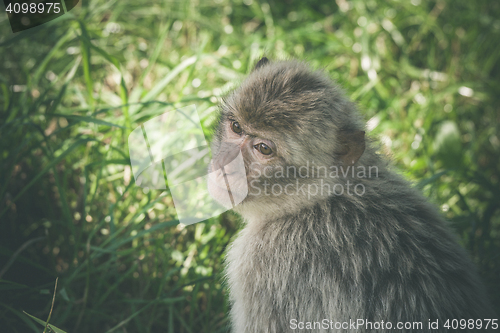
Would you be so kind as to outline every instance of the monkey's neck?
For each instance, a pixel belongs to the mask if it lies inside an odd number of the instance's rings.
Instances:
[[[322,226],[326,228],[333,225],[350,229],[357,226],[364,225],[368,228],[388,228],[394,230],[406,227],[412,223],[424,223],[432,225],[433,221],[442,220],[437,210],[425,200],[422,195],[399,176],[383,169],[378,178],[368,178],[355,180],[363,187],[363,192],[357,191],[345,192],[341,195],[333,195],[315,200],[305,201],[301,198],[289,196],[279,201],[270,200],[263,205],[262,203],[248,203],[234,209],[242,215],[248,227],[257,228],[288,223],[289,220],[299,224],[312,224],[317,228]]]

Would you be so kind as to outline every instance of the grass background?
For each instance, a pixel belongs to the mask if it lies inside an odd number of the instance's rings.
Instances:
[[[169,110],[195,103],[205,128],[210,128],[219,98],[236,85],[263,54],[275,59],[299,58],[327,71],[358,104],[368,124],[369,134],[382,142],[382,151],[392,159],[400,172],[415,183],[431,201],[440,206],[479,268],[496,310],[500,313],[500,42],[500,5],[499,1],[439,0],[297,1],[217,0],[167,1],[84,1],[59,19],[20,33],[12,34],[5,14],[0,14],[0,328],[6,332],[40,332],[42,328],[21,311],[46,320],[50,311],[55,279],[60,277],[50,322],[68,332],[227,332],[227,305],[221,277],[223,252],[238,227],[238,217],[230,213],[182,229],[178,224],[169,192],[141,190],[130,175],[127,139],[129,132],[146,120]]]

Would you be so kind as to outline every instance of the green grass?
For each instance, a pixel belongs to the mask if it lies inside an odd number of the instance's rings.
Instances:
[[[219,99],[240,81],[260,57],[305,59],[316,68],[324,68],[359,106],[371,129],[370,134],[382,142],[381,150],[392,158],[398,170],[414,181],[433,202],[440,206],[477,264],[496,308],[500,313],[500,164],[500,19],[499,1],[352,1],[338,0],[327,5],[322,1],[142,1],[86,1],[57,20],[13,36],[6,17],[0,17],[0,291],[0,321],[3,332],[39,332],[41,328],[22,311],[45,320],[49,316],[55,279],[60,277],[50,323],[68,332],[225,332],[227,327],[227,302],[222,277],[222,259],[225,248],[236,231],[238,218],[231,213],[180,229],[169,192],[145,191],[135,185],[130,173],[127,140],[128,134],[143,122],[166,111],[195,103],[208,134]]]

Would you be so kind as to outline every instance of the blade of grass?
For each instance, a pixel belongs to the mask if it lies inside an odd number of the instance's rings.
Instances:
[[[52,59],[64,44],[70,40],[73,36],[73,32],[74,31],[70,30],[60,38],[56,44],[49,52],[42,61],[33,75],[32,83],[33,85],[37,85],[40,78],[42,74],[46,72],[47,68],[47,66]]]
[[[116,124],[103,120],[85,116],[62,114],[61,114],[52,113],[46,116],[60,117],[63,117],[69,119],[67,120],[72,120],[80,122],[90,123],[112,127],[116,127],[120,128],[125,129],[126,127]]]
[[[91,44],[90,37],[84,23],[80,20],[79,23],[81,32],[80,37],[82,57],[83,59],[83,68],[85,84],[86,84],[90,107],[93,109],[95,104],[93,94],[93,83],[90,72],[91,64]]]
[[[95,139],[89,138],[83,138],[85,139],[80,139],[75,142],[65,151],[55,158],[49,163],[25,186],[21,190],[11,201],[15,202],[32,186],[47,172],[54,166],[62,160],[70,153],[75,149],[84,144],[91,141],[96,141]],[[10,207],[6,207],[3,211],[0,212],[0,218],[4,215],[9,208]]]
[[[36,322],[44,326],[46,326],[56,333],[67,333],[67,332],[51,324],[46,323],[46,322],[35,317],[24,311],[23,311],[25,314],[31,318]]]

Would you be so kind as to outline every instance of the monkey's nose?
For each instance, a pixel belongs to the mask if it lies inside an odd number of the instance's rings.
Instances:
[[[230,174],[231,172],[227,170],[226,166],[236,159],[240,152],[239,146],[234,144],[224,142],[221,146],[219,152],[213,160],[214,166],[217,169],[213,171],[220,169],[227,174]]]

